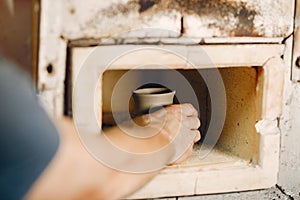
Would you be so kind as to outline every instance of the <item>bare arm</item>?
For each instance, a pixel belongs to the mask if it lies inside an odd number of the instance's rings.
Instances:
[[[140,188],[158,173],[155,172],[139,174],[125,173],[107,167],[94,159],[86,150],[82,145],[71,122],[65,120],[61,128],[61,142],[60,147],[55,157],[51,163],[34,185],[28,194],[26,199],[81,199],[85,198],[94,199],[118,199],[127,196]],[[175,162],[180,162],[184,160],[190,155],[194,143],[200,139],[200,134],[196,130],[200,125],[196,111],[189,105],[175,106],[171,106],[167,108],[167,120],[161,132],[153,137],[145,140],[141,140],[133,138],[125,134],[118,128],[114,128],[107,132],[108,137],[119,146],[125,150],[135,152],[150,152],[162,147],[171,141],[178,127],[179,123],[185,125],[179,134],[193,134],[194,139],[191,143],[190,148]],[[173,154],[166,154],[161,157],[167,161],[172,159]],[[139,119],[139,123],[146,123],[145,116]],[[182,121],[182,111],[187,112],[183,115],[187,117],[185,117]],[[165,164],[172,164],[166,162]]]

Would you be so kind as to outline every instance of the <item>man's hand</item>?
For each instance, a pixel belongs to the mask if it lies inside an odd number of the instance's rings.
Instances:
[[[191,155],[194,143],[200,140],[200,133],[198,129],[200,126],[200,121],[198,117],[198,113],[194,107],[190,104],[175,104],[161,109],[153,113],[140,116],[131,121],[125,123],[105,131],[106,136],[110,139],[112,143],[123,150],[135,153],[149,153],[157,151],[168,145],[171,145],[174,151],[171,159],[171,163],[165,163],[170,164],[179,163],[185,160],[189,156]]]

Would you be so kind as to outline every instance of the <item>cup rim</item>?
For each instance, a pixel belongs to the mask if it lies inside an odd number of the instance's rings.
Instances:
[[[132,92],[134,95],[143,96],[162,96],[166,95],[175,94],[176,91],[174,89],[173,91],[165,87],[154,87],[152,88],[143,88],[135,90]],[[154,92],[161,92],[166,91],[164,90],[168,90],[164,93],[155,94]]]

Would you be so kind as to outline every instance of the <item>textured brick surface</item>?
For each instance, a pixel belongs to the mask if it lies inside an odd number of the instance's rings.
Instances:
[[[83,2],[79,0],[74,0],[63,4],[63,10],[62,17],[67,23],[64,24],[63,31],[63,36],[70,39],[87,38],[114,37],[137,37],[141,38],[146,37],[175,37],[179,36],[181,28],[181,13],[177,10],[169,10],[155,4],[151,3],[151,1],[147,4],[140,3],[144,1],[130,0],[118,0],[108,1],[88,0]],[[148,30],[139,31],[134,31],[128,34],[126,32],[137,29],[142,29],[145,28]],[[158,29],[164,29],[170,31],[162,31]],[[157,30],[149,30],[150,27]]]
[[[186,3],[183,13],[183,26],[185,35],[192,37],[224,37],[251,36],[282,37],[289,35],[292,31],[293,7],[293,0],[285,0],[263,1],[258,0],[244,1],[220,1],[216,0],[210,1],[200,0],[191,0]]]
[[[280,200],[287,200],[291,199],[291,198],[281,192],[279,189],[275,188],[270,188],[272,189],[264,190],[253,191],[234,193],[223,194],[211,195],[205,195],[189,197],[179,197],[178,200]]]

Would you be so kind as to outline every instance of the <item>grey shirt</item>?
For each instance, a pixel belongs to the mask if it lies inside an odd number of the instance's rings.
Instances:
[[[20,199],[25,195],[32,185],[49,163],[54,155],[58,147],[59,139],[57,131],[53,124],[45,112],[40,106],[37,99],[29,76],[15,66],[9,63],[0,57],[0,160],[0,199]]]

